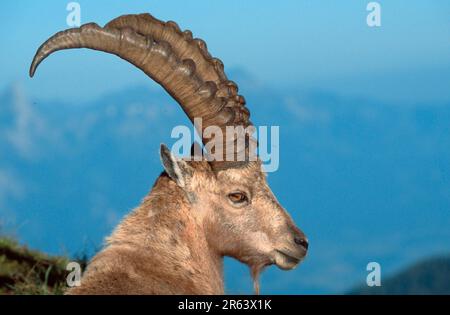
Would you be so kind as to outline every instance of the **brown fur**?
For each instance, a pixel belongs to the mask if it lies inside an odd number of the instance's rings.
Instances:
[[[274,249],[288,248],[302,258],[306,252],[298,252],[292,245],[292,234],[304,236],[295,226],[286,212],[278,203],[268,187],[259,162],[250,163],[246,168],[225,170],[214,174],[207,162],[189,162],[185,164],[191,172],[185,173],[186,185],[182,188],[165,172],[158,178],[151,192],[138,207],[127,216],[107,240],[107,246],[92,259],[82,279],[81,286],[67,290],[69,294],[224,294],[223,273],[223,256],[231,256],[249,265],[255,278],[265,266],[275,263],[282,268],[290,269],[298,263],[290,264],[275,254]],[[237,189],[248,191],[251,196],[251,204],[241,209],[236,209],[225,200],[227,193]],[[256,291],[258,285],[256,279],[255,286]]]

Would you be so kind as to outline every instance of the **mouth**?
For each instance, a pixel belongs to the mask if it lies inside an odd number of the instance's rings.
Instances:
[[[280,261],[280,264],[276,259],[276,263],[278,266],[279,267],[283,269],[291,269],[298,265],[301,261],[304,258],[302,257],[298,257],[284,251],[279,250],[275,250],[276,252],[282,256],[282,261]]]

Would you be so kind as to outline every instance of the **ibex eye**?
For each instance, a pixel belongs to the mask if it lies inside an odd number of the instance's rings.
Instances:
[[[234,192],[229,194],[228,193],[228,197],[232,202],[237,204],[241,204],[245,202],[248,202],[248,198],[246,194],[242,192]]]

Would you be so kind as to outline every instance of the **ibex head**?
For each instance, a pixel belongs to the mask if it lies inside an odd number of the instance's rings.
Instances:
[[[227,127],[251,127],[250,116],[243,97],[239,95],[237,85],[227,79],[222,62],[209,54],[204,41],[192,37],[191,31],[181,31],[176,23],[160,21],[148,14],[122,16],[111,21],[104,28],[92,23],[57,33],[46,41],[38,50],[29,71],[32,77],[39,63],[55,51],[74,48],[88,48],[115,54],[133,64],[162,86],[180,105],[192,122],[199,117],[202,121],[200,133],[207,153],[215,155],[214,161],[188,162],[174,158],[166,147],[162,147],[161,156],[166,172],[186,194],[193,209],[207,232],[211,247],[221,254],[231,256],[250,265],[255,279],[264,266],[274,264],[284,269],[290,269],[296,266],[306,254],[308,243],[303,233],[296,227],[288,214],[280,205],[269,188],[259,160],[251,158],[256,141],[247,133],[237,133],[210,147],[204,132],[208,127],[218,127],[225,136]],[[233,159],[229,159],[228,152],[232,152]],[[243,155],[244,159],[237,159]]]
[[[265,266],[275,264],[282,269],[292,269],[305,257],[308,247],[308,242],[303,232],[298,229],[287,212],[279,203],[268,186],[265,174],[262,170],[260,161],[248,162],[245,166],[231,168],[215,171],[208,162],[189,162],[175,158],[163,144],[161,150],[161,158],[165,169],[168,174],[185,193],[190,203],[193,214],[205,227],[207,240],[212,248],[218,253],[224,256],[231,256],[250,266],[255,283],[255,288],[258,293],[258,275]]]

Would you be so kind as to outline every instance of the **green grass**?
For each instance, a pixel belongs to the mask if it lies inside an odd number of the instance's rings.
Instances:
[[[67,257],[52,257],[35,250],[31,250],[12,239],[7,237],[0,237],[0,294],[25,294],[29,295],[40,294],[63,294],[66,287],[66,277],[69,272],[64,270],[69,260]]]

